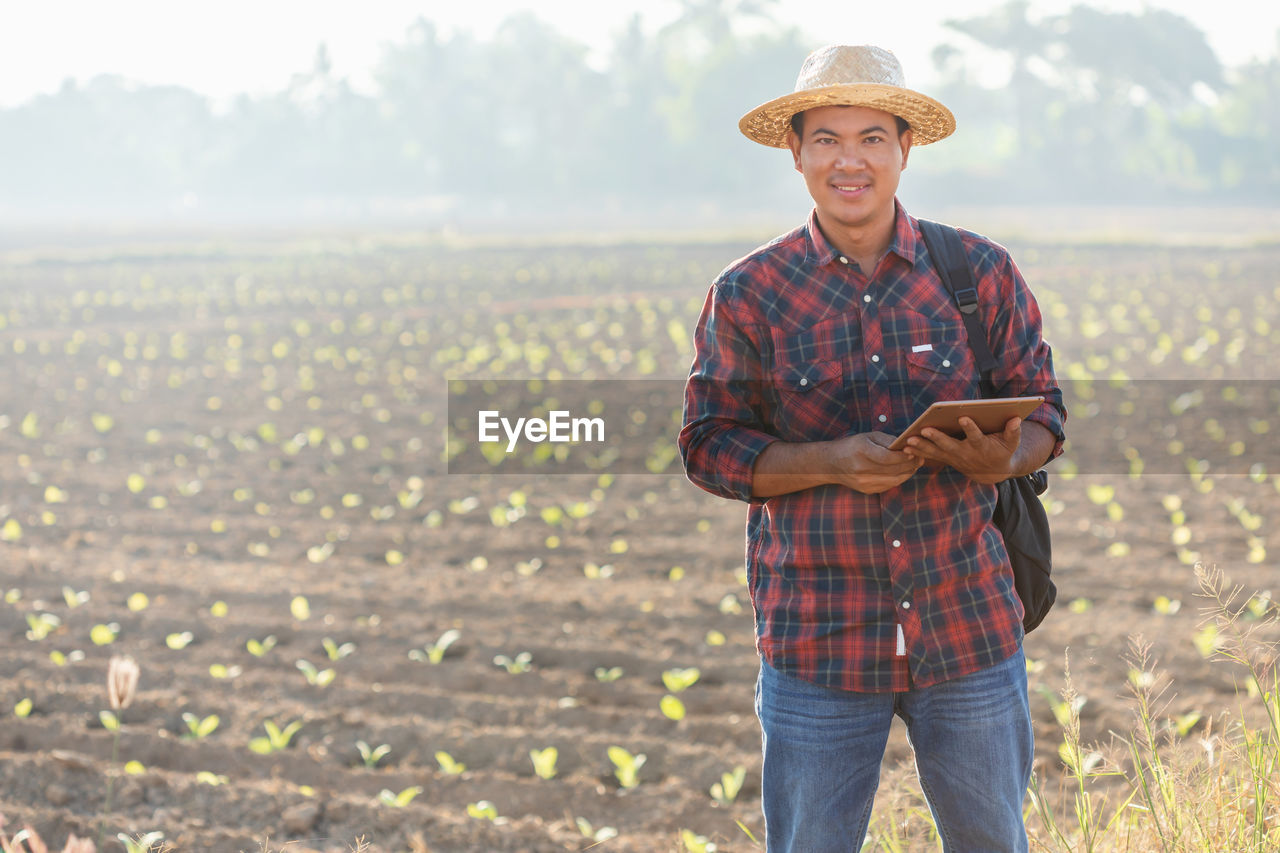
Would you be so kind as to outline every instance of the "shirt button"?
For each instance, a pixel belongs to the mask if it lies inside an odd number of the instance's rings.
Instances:
[[[951,366],[951,362],[949,360],[945,360],[941,363],[943,367],[949,367]]]
[[[808,383],[808,379],[806,378],[801,378],[799,384],[802,386],[806,386]]]
[[[840,256],[839,259],[840,262],[847,265],[849,262],[846,256]]]
[[[903,609],[910,609],[911,605],[912,604],[908,601],[903,601],[901,605]]]
[[[880,357],[878,355],[874,355],[870,358],[873,363],[877,363],[880,361]]]
[[[865,294],[862,300],[866,303],[870,303],[871,301],[871,297],[869,294]]]
[[[896,539],[892,541],[892,545],[895,549],[901,546],[901,541]]]
[[[878,416],[878,418],[879,422],[883,423],[887,422],[887,416],[882,414]]]

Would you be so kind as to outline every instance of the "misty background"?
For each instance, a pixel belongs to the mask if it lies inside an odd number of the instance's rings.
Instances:
[[[678,19],[653,30],[637,14],[601,54],[528,11],[509,16],[487,37],[450,31],[424,16],[383,48],[368,92],[336,74],[324,43],[283,90],[219,101],[183,87],[139,84],[117,75],[100,75],[0,111],[0,220],[10,223],[99,222],[404,222],[477,228],[539,222],[620,225],[742,222],[808,207],[787,153],[748,142],[736,129],[745,111],[791,89],[804,56],[818,44],[797,28],[781,24],[773,0],[683,0]],[[1280,197],[1280,33],[1268,58],[1226,66],[1194,23],[1170,11],[1116,12],[1079,4],[1060,14],[1038,15],[1016,0],[981,14],[951,19],[930,55],[939,85],[918,87],[950,106],[959,121],[956,136],[913,153],[903,189],[911,204],[1273,205]],[[907,67],[908,86],[923,75]],[[991,80],[992,57],[1003,71]]]

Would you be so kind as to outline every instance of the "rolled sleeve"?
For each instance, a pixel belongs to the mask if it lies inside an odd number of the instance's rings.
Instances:
[[[694,336],[695,358],[685,387],[683,422],[678,442],[687,477],[700,488],[725,498],[751,501],[753,469],[760,452],[778,438],[764,431],[760,417],[762,368],[759,348],[745,329],[749,326],[736,316],[720,286],[712,286],[701,313]]]
[[[993,329],[992,348],[1001,355],[992,379],[999,396],[1043,396],[1046,400],[1026,419],[1044,426],[1054,437],[1055,443],[1049,458],[1053,459],[1062,453],[1065,437],[1066,407],[1053,368],[1052,349],[1042,335],[1043,319],[1035,299],[1014,262],[1007,252],[1001,251],[992,271],[999,305]]]

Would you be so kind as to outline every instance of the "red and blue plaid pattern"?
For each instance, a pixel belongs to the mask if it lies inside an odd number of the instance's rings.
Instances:
[[[875,430],[896,435],[933,401],[978,398],[980,380],[957,307],[933,268],[916,222],[898,204],[894,238],[870,280],[829,246],[812,214],[806,224],[730,265],[712,285],[695,332],[696,355],[686,387],[684,424],[678,439],[688,477],[711,493],[748,502],[746,561],[760,654],[776,669],[822,685],[864,692],[900,691],[972,673],[1008,658],[1022,641],[1021,612],[1001,535],[990,522],[997,489],[971,481],[951,468],[923,468],[897,488],[872,496],[833,484],[766,499],[751,498],[752,471],[757,456],[772,441],[817,441]],[[1054,456],[1061,452],[1065,412],[1036,302],[1005,249],[971,232],[960,232],[978,284],[980,307],[998,363],[992,379],[1000,396],[1044,395],[1047,401],[1029,417],[1057,436]],[[906,655],[896,655],[898,625],[904,634]]]

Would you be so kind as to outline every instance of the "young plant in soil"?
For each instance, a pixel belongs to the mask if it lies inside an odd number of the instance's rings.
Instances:
[[[327,668],[323,670],[319,670],[315,665],[304,659],[300,659],[296,661],[296,666],[304,675],[308,683],[313,686],[325,687],[333,681],[336,673],[332,668]]]
[[[266,655],[276,644],[278,639],[273,635],[269,635],[261,641],[252,638],[247,641],[246,647],[250,654],[260,658]]]
[[[190,712],[183,712],[182,717],[188,728],[188,733],[181,736],[185,740],[197,740],[205,738],[217,729],[220,721],[218,715],[211,715],[201,718]]]
[[[493,821],[497,821],[498,817],[496,808],[492,802],[486,800],[482,800],[478,802],[468,804],[467,808],[467,812],[470,817],[477,819]]]
[[[449,753],[442,751],[436,751],[435,757],[443,773],[447,775],[459,775],[466,771],[466,765],[456,761]]]
[[[558,751],[553,745],[540,750],[536,749],[530,750],[529,755],[534,767],[535,774],[540,778],[546,780],[553,779],[557,773],[556,766],[558,755]]]
[[[618,834],[617,828],[609,826],[604,826],[597,829],[592,826],[585,818],[577,817],[575,823],[578,830],[583,836],[599,843],[615,838]]]
[[[303,726],[301,719],[290,723],[283,729],[279,728],[273,720],[267,719],[263,724],[267,737],[261,737],[252,739],[249,744],[249,749],[257,754],[267,755],[284,749],[288,747],[293,737]]]
[[[618,666],[609,668],[599,667],[595,668],[594,673],[597,680],[603,683],[607,683],[615,681],[622,677],[624,671],[622,667]]]
[[[329,637],[325,637],[322,642],[326,653],[330,661],[336,662],[352,654],[356,649],[356,645],[351,642],[344,643],[339,645]]]
[[[529,671],[532,667],[532,656],[530,652],[525,651],[517,654],[514,659],[504,655],[497,655],[493,660],[495,665],[502,667],[510,674],[521,674]]]
[[[646,761],[646,756],[642,754],[633,755],[625,749],[617,745],[608,747],[607,755],[615,768],[614,774],[622,788],[629,789],[637,787],[639,783],[639,771]]]
[[[424,650],[413,649],[409,651],[408,656],[412,660],[437,664],[443,660],[450,646],[459,639],[461,635],[457,629],[449,629],[442,634],[435,644],[424,646]]]
[[[423,789],[421,786],[414,786],[403,790],[398,794],[394,793],[388,789],[382,789],[378,797],[379,802],[383,805],[391,807],[400,808],[408,805],[418,794],[422,793]]]
[[[738,766],[731,772],[722,773],[721,781],[712,785],[710,789],[710,793],[714,800],[721,805],[727,807],[734,802],[744,783],[746,771],[744,767]]]
[[[375,769],[381,759],[391,752],[391,747],[387,744],[382,744],[375,748],[371,748],[369,744],[362,740],[357,740],[356,745],[364,765],[368,769]]]

